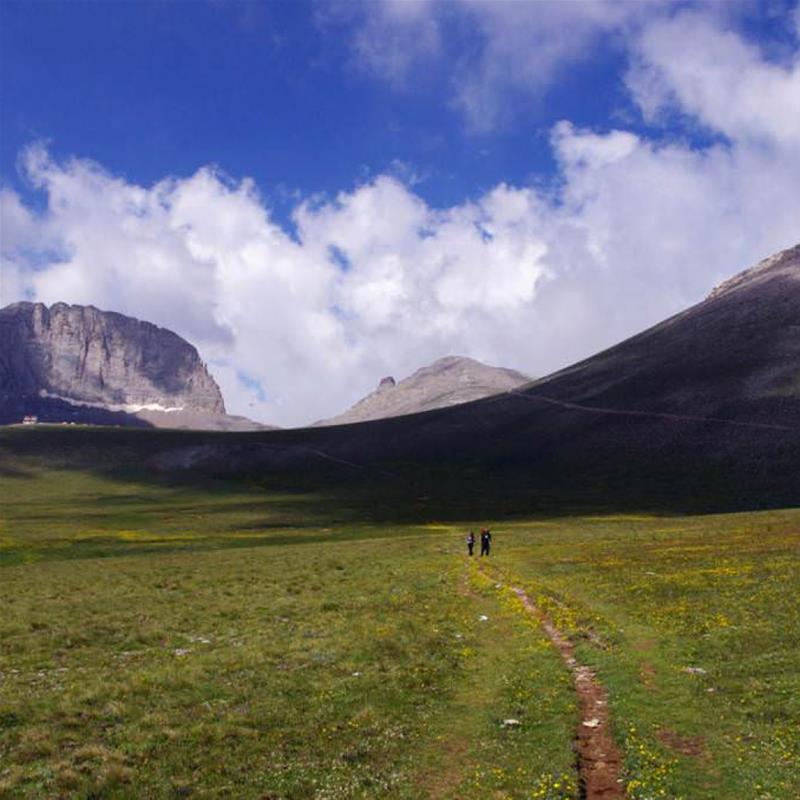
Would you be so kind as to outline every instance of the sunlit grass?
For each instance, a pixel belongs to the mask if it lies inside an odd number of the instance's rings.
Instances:
[[[5,522],[19,534],[0,581],[0,757],[0,791],[17,797],[66,796],[172,797],[181,795],[296,798],[419,797],[483,798],[488,785],[516,797],[546,770],[571,775],[574,704],[568,680],[557,657],[522,616],[511,612],[465,568],[459,532],[449,526],[312,528],[302,524],[302,503],[276,532],[264,498],[220,497],[144,489],[138,504],[127,486],[124,504],[110,502],[102,518],[92,511],[81,527],[79,498],[102,498],[104,482],[95,476],[59,485],[52,474],[49,482],[17,484],[18,502],[4,505]],[[152,519],[149,528],[116,527],[132,514]],[[176,532],[176,517],[196,519],[194,536]],[[525,720],[522,730],[507,731],[500,722],[511,715]],[[61,501],[72,515],[54,527]],[[473,772],[480,762],[492,763],[489,776]],[[452,746],[460,748],[461,760],[451,763]]]
[[[800,667],[800,511],[788,511],[619,523],[608,518],[577,519],[547,531],[515,529],[513,543],[498,553],[498,561],[536,595],[539,603],[578,644],[579,657],[598,668],[608,688],[616,732],[625,752],[631,797],[736,798],[788,798],[800,796]]]
[[[594,666],[609,692],[614,731],[623,749],[629,795],[634,798],[785,800],[800,795],[800,605],[800,512],[789,510],[701,518],[618,513],[515,519],[494,524],[493,567],[502,578],[487,577],[465,562],[462,534],[491,520],[453,520],[453,508],[411,522],[391,521],[393,496],[371,488],[382,521],[370,520],[352,494],[327,489],[289,491],[264,479],[177,485],[78,470],[51,470],[31,462],[22,476],[0,478],[0,793],[13,797],[83,797],[464,798],[576,798],[572,739],[578,719],[569,674],[537,626],[508,591],[510,581],[522,586],[576,643],[579,659]],[[520,727],[503,727],[506,717],[520,720]]]

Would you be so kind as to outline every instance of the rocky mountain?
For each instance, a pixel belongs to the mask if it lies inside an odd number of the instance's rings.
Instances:
[[[347,424],[416,413],[472,401],[516,388],[532,381],[530,377],[511,369],[493,367],[466,357],[449,356],[440,359],[397,383],[392,376],[383,378],[376,389],[339,416],[319,422],[316,425],[330,425]]]
[[[415,414],[345,425],[262,432],[233,436],[196,433],[140,439],[133,431],[119,438],[116,454],[66,430],[44,436],[6,436],[10,449],[0,451],[0,470],[17,475],[19,458],[29,454],[94,468],[102,454],[108,463],[127,462],[134,451],[148,474],[229,476],[236,479],[243,474],[280,485],[344,492],[363,518],[439,520],[448,508],[453,520],[506,518],[518,515],[574,513],[579,509],[641,513],[800,506],[800,245],[773,256],[717,287],[704,301],[618,345],[548,377],[487,398]]]
[[[254,429],[262,426],[226,414],[222,394],[194,347],[173,332],[118,313],[101,311],[93,307],[57,303],[49,308],[41,303],[19,302],[0,309],[0,422],[18,422],[23,415],[35,415],[44,421],[67,421],[165,427],[189,427],[219,429]]]
[[[474,515],[528,513],[532,509],[612,505],[639,510],[657,509],[757,507],[800,504],[800,249],[800,245],[773,256],[718,287],[702,302],[640,334],[567,369],[503,394],[428,412],[337,427],[322,427],[258,434],[243,441],[204,442],[202,447],[165,448],[154,463],[161,469],[210,469],[215,472],[297,475],[297,479],[327,471],[339,482],[386,481],[381,491],[408,492],[408,509],[427,502],[432,516],[438,513],[437,499],[450,490]]]

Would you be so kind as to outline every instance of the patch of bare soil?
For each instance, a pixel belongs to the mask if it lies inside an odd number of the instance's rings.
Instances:
[[[473,599],[477,599],[478,595],[469,582],[468,573],[468,567],[465,567],[464,571],[462,572],[459,580],[458,589],[460,595]]]
[[[701,736],[682,736],[674,731],[667,729],[662,729],[657,732],[657,737],[661,743],[671,750],[683,755],[695,757],[702,757],[706,754],[705,745],[705,739]]]
[[[655,669],[651,663],[647,661],[645,661],[641,664],[639,676],[641,683],[648,689],[653,689],[655,684],[656,673]]]
[[[572,673],[580,708],[580,721],[576,735],[576,746],[581,797],[587,800],[612,800],[626,796],[620,773],[621,769],[621,755],[611,735],[606,692],[593,670],[577,661],[572,643],[530,599],[522,589],[513,588],[529,613],[536,617]]]
[[[468,742],[461,738],[447,740],[441,747],[442,760],[440,766],[419,776],[418,785],[424,788],[425,796],[430,800],[443,800],[451,796],[463,777],[464,765],[468,750]]]

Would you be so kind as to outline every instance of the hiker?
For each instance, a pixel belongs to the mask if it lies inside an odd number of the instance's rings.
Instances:
[[[473,556],[473,553],[475,541],[475,537],[474,532],[470,530],[466,538],[467,547],[469,556]]]
[[[488,529],[485,528],[481,530],[481,549],[480,556],[485,556],[483,555],[489,556],[490,553],[491,533]]]

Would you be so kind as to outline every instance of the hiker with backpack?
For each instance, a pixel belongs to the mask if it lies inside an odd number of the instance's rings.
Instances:
[[[491,537],[491,532],[486,527],[481,530],[481,547],[480,556],[485,556],[483,555],[489,556],[490,552]]]

